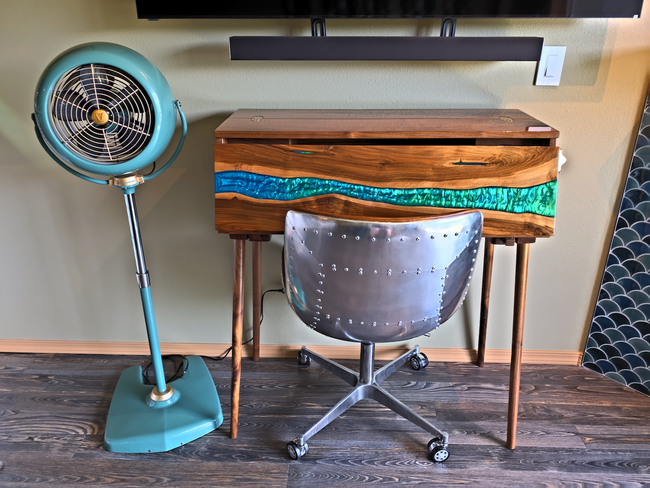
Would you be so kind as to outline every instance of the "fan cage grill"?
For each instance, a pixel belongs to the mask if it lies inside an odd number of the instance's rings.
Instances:
[[[150,141],[154,131],[155,119],[151,101],[147,93],[133,77],[116,67],[104,64],[85,64],[70,69],[59,78],[53,88],[49,101],[49,120],[53,130],[60,143],[77,156],[96,163],[112,165],[131,160],[143,151]]]

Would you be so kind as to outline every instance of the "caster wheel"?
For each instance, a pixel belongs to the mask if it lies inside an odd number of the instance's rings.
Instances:
[[[294,440],[287,444],[287,451],[292,460],[298,460],[308,452],[308,446],[306,442],[301,448]]]
[[[410,362],[412,369],[417,370],[424,369],[429,363],[427,356],[423,353],[420,353],[416,354],[410,358]]]
[[[443,447],[439,446],[435,446],[431,452],[431,459],[436,462],[443,462],[447,460],[449,456],[449,451]]]
[[[431,439],[427,445],[427,449],[429,453],[431,453],[435,447],[440,446],[443,444],[443,439],[439,438],[440,437],[436,437],[432,439]]]
[[[311,362],[311,358],[301,352],[299,352],[297,358],[298,365],[310,365]]]

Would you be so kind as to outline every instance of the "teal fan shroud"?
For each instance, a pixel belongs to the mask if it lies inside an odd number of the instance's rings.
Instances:
[[[256,199],[286,201],[330,194],[336,194],[367,201],[404,206],[417,206],[490,210],[512,213],[530,213],[554,218],[557,198],[557,180],[534,186],[522,188],[498,187],[490,187],[456,190],[433,188],[381,188],[311,177],[283,178],[241,171],[225,171],[215,173],[215,193],[236,193]]]
[[[124,195],[136,264],[136,276],[140,291],[155,380],[155,385],[145,379],[140,365],[123,371],[115,390],[108,413],[104,441],[105,448],[112,452],[139,453],[168,451],[207,434],[221,425],[223,417],[217,392],[210,373],[200,356],[190,356],[184,360],[185,369],[180,378],[167,381],[164,373],[151,294],[149,273],[146,267],[135,200],[135,188],[165,171],[177,157],[184,142],[187,129],[186,119],[164,76],[151,62],[131,49],[111,43],[89,43],[67,50],[49,64],[39,80],[35,96],[35,112],[32,116],[37,138],[47,153],[62,167],[75,176],[94,183],[119,187]],[[154,163],[170,143],[175,130],[177,111],[181,121],[182,133],[175,152],[163,166],[145,176],[137,172]]]
[[[35,120],[40,133],[50,149],[65,162],[81,170],[100,175],[120,175],[136,171],[147,166],[157,159],[168,146],[175,130],[176,108],[171,88],[158,68],[140,54],[126,47],[110,43],[88,43],[69,49],[60,55],[48,65],[38,82],[35,98]],[[115,122],[128,111],[142,110],[133,103],[133,86],[126,84],[115,86],[120,74],[124,74],[133,81],[142,92],[151,114],[151,128],[147,132],[146,144],[139,153],[132,157],[107,163],[72,150],[71,146],[80,136],[74,133],[70,134],[71,140],[62,139],[56,130],[57,117],[53,116],[54,109],[61,108],[62,114],[68,116],[69,122],[77,130],[86,133],[93,129],[93,124],[88,116],[98,107],[114,115]],[[139,135],[146,130],[134,124],[129,134]],[[76,69],[80,74],[72,73],[67,83],[61,84],[62,78]],[[142,123],[142,112],[137,112],[138,116],[134,123]],[[111,127],[107,126],[105,130],[109,132]]]

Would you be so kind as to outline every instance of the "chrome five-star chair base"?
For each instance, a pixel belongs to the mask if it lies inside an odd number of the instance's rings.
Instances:
[[[311,359],[355,388],[342,399],[324,416],[305,433],[287,444],[287,449],[291,458],[296,460],[308,452],[308,440],[359,401],[368,398],[373,399],[428,432],[436,436],[429,442],[427,447],[433,459],[439,462],[446,460],[449,455],[448,448],[448,434],[440,430],[385,390],[379,385],[409,360],[414,369],[420,369],[428,365],[428,360],[424,354],[420,353],[419,345],[374,372],[374,363],[375,343],[361,343],[360,372],[355,372],[329,359],[319,355],[303,347],[298,356],[298,362],[304,365],[309,364]]]
[[[449,319],[461,305],[467,294],[482,233],[482,214],[473,210],[440,217],[428,217],[396,222],[352,220],[288,211],[285,221],[285,239],[283,267],[284,287],[289,304],[301,321],[315,332],[344,341],[361,343],[360,370],[358,374],[304,348],[300,351],[299,362],[306,365],[311,358],[355,388],[309,430],[288,444],[288,453],[295,460],[307,453],[307,440],[361,399],[371,398],[434,435],[428,446],[431,458],[438,463],[448,458],[448,436],[381,388],[380,384],[408,360],[416,370],[426,366],[427,360],[417,347],[374,372],[375,343],[398,342],[403,343],[432,331]]]

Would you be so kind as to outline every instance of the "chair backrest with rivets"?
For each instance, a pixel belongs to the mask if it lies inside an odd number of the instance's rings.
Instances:
[[[482,231],[483,217],[479,211],[470,211],[424,220],[420,219],[403,222],[372,222],[341,219],[289,211],[285,219],[284,277],[286,294],[291,307],[305,324],[323,334],[343,340],[359,342],[389,342],[409,339],[423,335],[446,321],[460,306],[465,298],[474,267]]]

